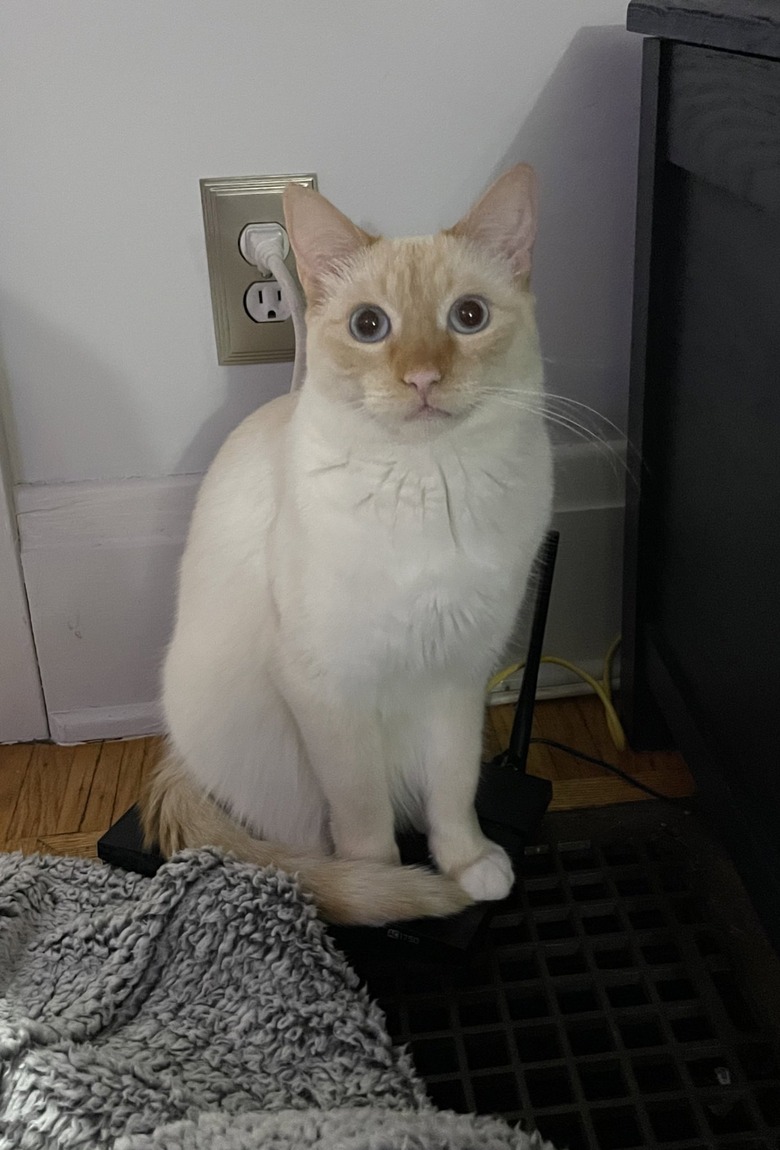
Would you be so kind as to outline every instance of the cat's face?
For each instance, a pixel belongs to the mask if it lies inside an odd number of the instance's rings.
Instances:
[[[533,183],[528,168],[510,171],[453,230],[430,237],[396,240],[372,238],[352,224],[318,194],[296,188],[286,203],[288,226],[309,303],[307,323],[311,383],[405,438],[438,434],[474,412],[508,403],[513,385],[539,382],[540,371],[532,299],[528,290],[533,223]]]

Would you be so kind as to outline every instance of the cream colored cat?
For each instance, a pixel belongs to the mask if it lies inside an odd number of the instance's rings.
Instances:
[[[260,864],[274,863],[297,874],[326,917],[337,922],[372,923],[455,911],[473,900],[504,898],[512,886],[512,867],[504,851],[483,836],[475,815],[485,685],[512,629],[551,509],[551,455],[539,404],[527,400],[543,387],[529,276],[535,227],[535,181],[531,169],[519,165],[505,174],[457,226],[432,237],[388,240],[365,234],[316,192],[291,185],[285,193],[286,221],[308,303],[308,370],[303,390],[258,409],[229,437],[203,481],[181,569],[177,623],[164,670],[164,706],[172,750],[144,800],[145,831],[168,854],[184,846],[217,845]],[[400,866],[393,830],[404,821],[425,830],[440,874]]]

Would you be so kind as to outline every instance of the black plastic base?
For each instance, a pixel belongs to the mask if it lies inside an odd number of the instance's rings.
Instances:
[[[493,904],[483,903],[445,920],[424,919],[376,928],[342,928],[332,931],[347,954],[375,954],[391,946],[410,948],[420,957],[445,960],[459,960],[478,944],[494,910]],[[551,798],[551,783],[505,768],[486,765],[483,770],[477,805],[483,830],[494,841],[503,846],[516,863],[522,860],[525,849],[533,839]],[[98,842],[98,856],[106,862],[150,877],[165,861],[158,851],[144,851],[138,809],[134,806],[114,824]],[[407,835],[398,842],[404,863],[427,863],[429,859],[426,840],[423,835]]]
[[[98,857],[106,863],[147,876],[153,876],[166,860],[157,850],[146,851],[142,844],[143,838],[138,807],[134,805],[110,827],[97,843]]]
[[[479,946],[496,908],[495,903],[480,903],[451,918],[414,920],[378,928],[330,928],[340,947],[350,956],[386,954],[389,946],[408,950],[421,960],[460,961]],[[493,841],[504,847],[518,870],[529,844],[534,840],[551,798],[552,788],[549,781],[515,771],[486,764],[483,769],[477,802],[477,809],[483,831]],[[430,862],[425,836],[407,835],[398,840],[404,864]]]

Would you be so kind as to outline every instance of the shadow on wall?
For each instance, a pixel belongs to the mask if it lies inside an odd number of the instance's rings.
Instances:
[[[82,440],[81,411],[103,412],[103,418],[96,422],[107,439],[106,452],[128,460],[126,476],[143,474],[137,463],[148,453],[147,440],[133,406],[131,382],[113,366],[96,357],[92,349],[81,342],[70,332],[57,327],[43,312],[34,311],[10,294],[0,297],[0,307],[6,327],[25,334],[18,344],[28,349],[23,375],[46,380],[48,397],[45,420],[37,419],[26,431],[25,440],[33,445],[33,454],[43,456],[49,461],[51,478],[46,482],[56,482],[58,475],[67,475],[72,443]],[[8,394],[0,397],[2,411],[16,480],[21,480],[18,453],[19,430],[26,420],[23,403],[12,404]],[[7,364],[9,376],[13,373],[13,365]]]
[[[539,298],[539,316],[551,390],[583,399],[620,424],[625,408],[630,320],[630,296],[641,39],[617,26],[581,28],[572,41],[492,174],[497,175],[519,159],[534,162],[541,176],[543,199],[535,285]],[[104,443],[89,477],[158,475],[170,429],[164,416],[151,424],[118,357],[102,363],[88,343],[80,346],[67,331],[53,329],[45,314],[26,311],[12,296],[2,302],[6,324],[30,332],[20,344],[31,351],[18,377],[48,380],[49,400],[47,417],[28,426],[22,396],[10,416],[7,399],[0,395],[13,459],[17,424],[24,442],[37,444],[29,456],[45,460],[48,480],[72,473],[72,445],[84,435],[80,416],[87,410]],[[216,368],[210,322],[200,332],[218,406],[205,418],[183,452],[163,468],[168,473],[201,473],[229,432],[255,407],[287,389],[290,364]],[[197,285],[206,312],[208,287],[205,278]],[[63,361],[69,364],[67,389],[59,386]],[[202,259],[202,237],[191,237]],[[176,420],[176,410],[171,406],[167,419]],[[16,365],[8,363],[12,379]]]
[[[46,502],[47,483],[39,486],[42,502],[38,510],[19,516],[21,557],[43,688],[50,717],[60,710],[109,705],[132,696],[134,679],[156,681],[160,635],[167,634],[173,609],[174,576],[180,541],[176,538],[153,547],[124,503],[112,501],[115,483],[100,484],[87,481],[64,486],[54,483],[55,495]],[[79,413],[87,409],[102,413],[98,424],[105,430],[107,455],[136,460],[149,448],[128,381],[116,368],[95,356],[92,349],[9,295],[0,301],[4,322],[24,331],[24,345],[34,351],[24,370],[39,373],[49,386],[46,419],[35,424],[36,451],[45,452],[55,476],[66,449],[84,436]],[[14,444],[20,412],[12,412],[9,404],[4,413],[7,439]],[[123,626],[123,616],[133,614],[132,626]],[[155,507],[149,507],[149,519],[154,524]]]
[[[211,414],[182,453],[175,467],[175,474],[198,474],[204,469],[204,460],[210,462],[229,435],[249,414],[272,399],[288,392],[292,373],[292,362],[234,366],[224,366],[219,369],[224,379],[224,400],[221,406]]]
[[[623,428],[627,406],[641,51],[641,38],[616,25],[586,27],[577,32],[509,148],[483,183],[487,184],[516,162],[531,162],[539,171],[542,195],[541,222],[534,287],[539,297],[539,319],[550,391],[580,399]],[[210,459],[238,421],[261,403],[287,390],[289,363],[262,367],[262,394],[258,395],[258,376],[248,368],[222,368],[226,382],[226,401],[204,424],[179,460],[176,473],[198,471],[204,457]],[[589,426],[605,428],[598,420],[589,420]]]
[[[171,476],[154,479],[154,437],[167,429],[147,426],[129,377],[118,366],[94,354],[92,347],[9,294],[0,298],[4,323],[25,335],[21,344],[30,350],[23,373],[47,381],[46,417],[26,427],[23,400],[12,410],[4,378],[0,377],[0,410],[9,442],[7,455],[18,480],[18,455],[14,452],[22,427],[35,456],[46,459],[51,479],[26,490],[19,517],[21,557],[43,688],[53,738],[67,741],[156,730],[159,666],[173,619],[177,567],[189,521],[195,485]],[[202,426],[190,450],[214,454],[231,429],[262,402],[285,390],[291,365],[281,363],[277,372],[258,381],[256,370],[230,368],[221,380],[225,398],[217,413]],[[130,483],[97,475],[75,483],[58,484],[57,475],[67,475],[74,443],[84,442],[81,416],[86,410],[103,438],[100,455],[107,465],[105,474],[123,475]]]
[[[16,429],[11,401],[9,384],[1,347],[0,345],[0,466],[8,484],[12,484],[14,478],[19,472],[19,466]]]
[[[539,298],[538,317],[550,391],[583,400],[623,428],[625,423],[628,389],[642,39],[618,26],[593,26],[577,32],[512,143],[494,169],[493,178],[516,162],[530,162],[538,171],[541,185],[540,230],[536,250],[534,289]]]
[[[5,427],[10,470],[17,483],[25,481],[18,452],[20,437],[26,443],[33,459],[46,459],[47,483],[56,483],[73,471],[73,444],[83,440],[82,412],[90,412],[90,426],[100,428],[100,445],[89,452],[94,464],[84,481],[116,481],[122,478],[160,477],[159,439],[165,440],[171,428],[163,423],[150,424],[141,407],[143,400],[135,394],[132,378],[115,363],[108,363],[70,331],[58,327],[42,312],[36,311],[9,294],[0,296],[0,307],[6,327],[25,334],[18,344],[28,349],[22,376],[47,380],[47,407],[44,419],[38,413],[28,425],[23,400],[12,403],[6,375],[0,363],[0,425]],[[287,391],[292,368],[290,363],[242,366],[217,368],[212,331],[210,327],[204,333],[214,365],[213,374],[223,402],[204,423],[168,475],[201,474],[230,432],[258,406]]]
[[[584,28],[577,33],[492,175],[519,161],[530,161],[539,171],[542,187],[542,212],[535,281],[550,390],[585,401],[622,424],[627,393],[641,40],[616,26]],[[70,505],[42,522],[52,530],[45,546],[37,526],[36,546],[23,556],[49,710],[67,713],[88,708],[146,707],[157,694],[157,665],[172,619],[176,567],[189,512],[168,480],[163,493],[151,497],[141,483],[133,527],[109,493],[99,507],[78,502],[75,510],[87,536],[71,529]],[[92,349],[11,298],[2,301],[4,323],[25,328],[23,346],[34,350],[22,374],[48,380],[49,400],[46,421],[24,429],[26,442],[35,437],[37,455],[48,459],[50,475],[67,474],[65,444],[83,441],[80,413],[89,409],[105,440],[101,456],[113,466],[103,474],[152,476],[159,473],[155,442],[170,432],[166,425],[149,425],[121,365],[96,358]],[[618,601],[599,560],[619,536],[618,509],[608,508],[609,523],[602,527],[573,512],[565,530],[572,556],[572,590],[560,622],[567,630],[556,638],[557,612],[550,619],[556,647],[579,659],[601,644],[605,627],[611,638],[611,618],[597,624],[600,609]],[[251,411],[288,387],[290,364],[213,368],[221,404],[201,425],[173,469],[178,474],[202,471],[232,429]],[[593,624],[593,631],[573,637],[569,626],[573,613]],[[598,603],[586,602],[581,595],[585,581],[597,587]],[[581,555],[592,558],[598,570],[583,580]],[[157,522],[157,498],[175,510]],[[157,525],[149,532],[140,520],[147,512]],[[14,418],[21,428],[26,414],[20,401]],[[214,349],[212,328],[203,327],[202,336]],[[125,734],[147,728],[129,725],[111,732]],[[566,584],[566,550],[558,579]],[[13,442],[15,429],[12,417],[6,427]],[[64,363],[68,363],[67,388],[62,384]]]

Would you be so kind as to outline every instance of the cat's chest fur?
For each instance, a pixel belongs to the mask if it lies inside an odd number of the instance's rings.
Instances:
[[[401,450],[393,446],[364,453],[307,440],[305,459],[299,458],[295,484],[296,535],[306,541],[306,553],[298,555],[301,603],[310,607],[307,622],[312,643],[328,655],[329,665],[355,684],[402,672],[453,670],[453,661],[463,663],[464,674],[483,676],[498,656],[514,619],[528,574],[529,562],[548,517],[548,447],[541,428],[503,431],[492,438],[439,440],[435,446]]]

